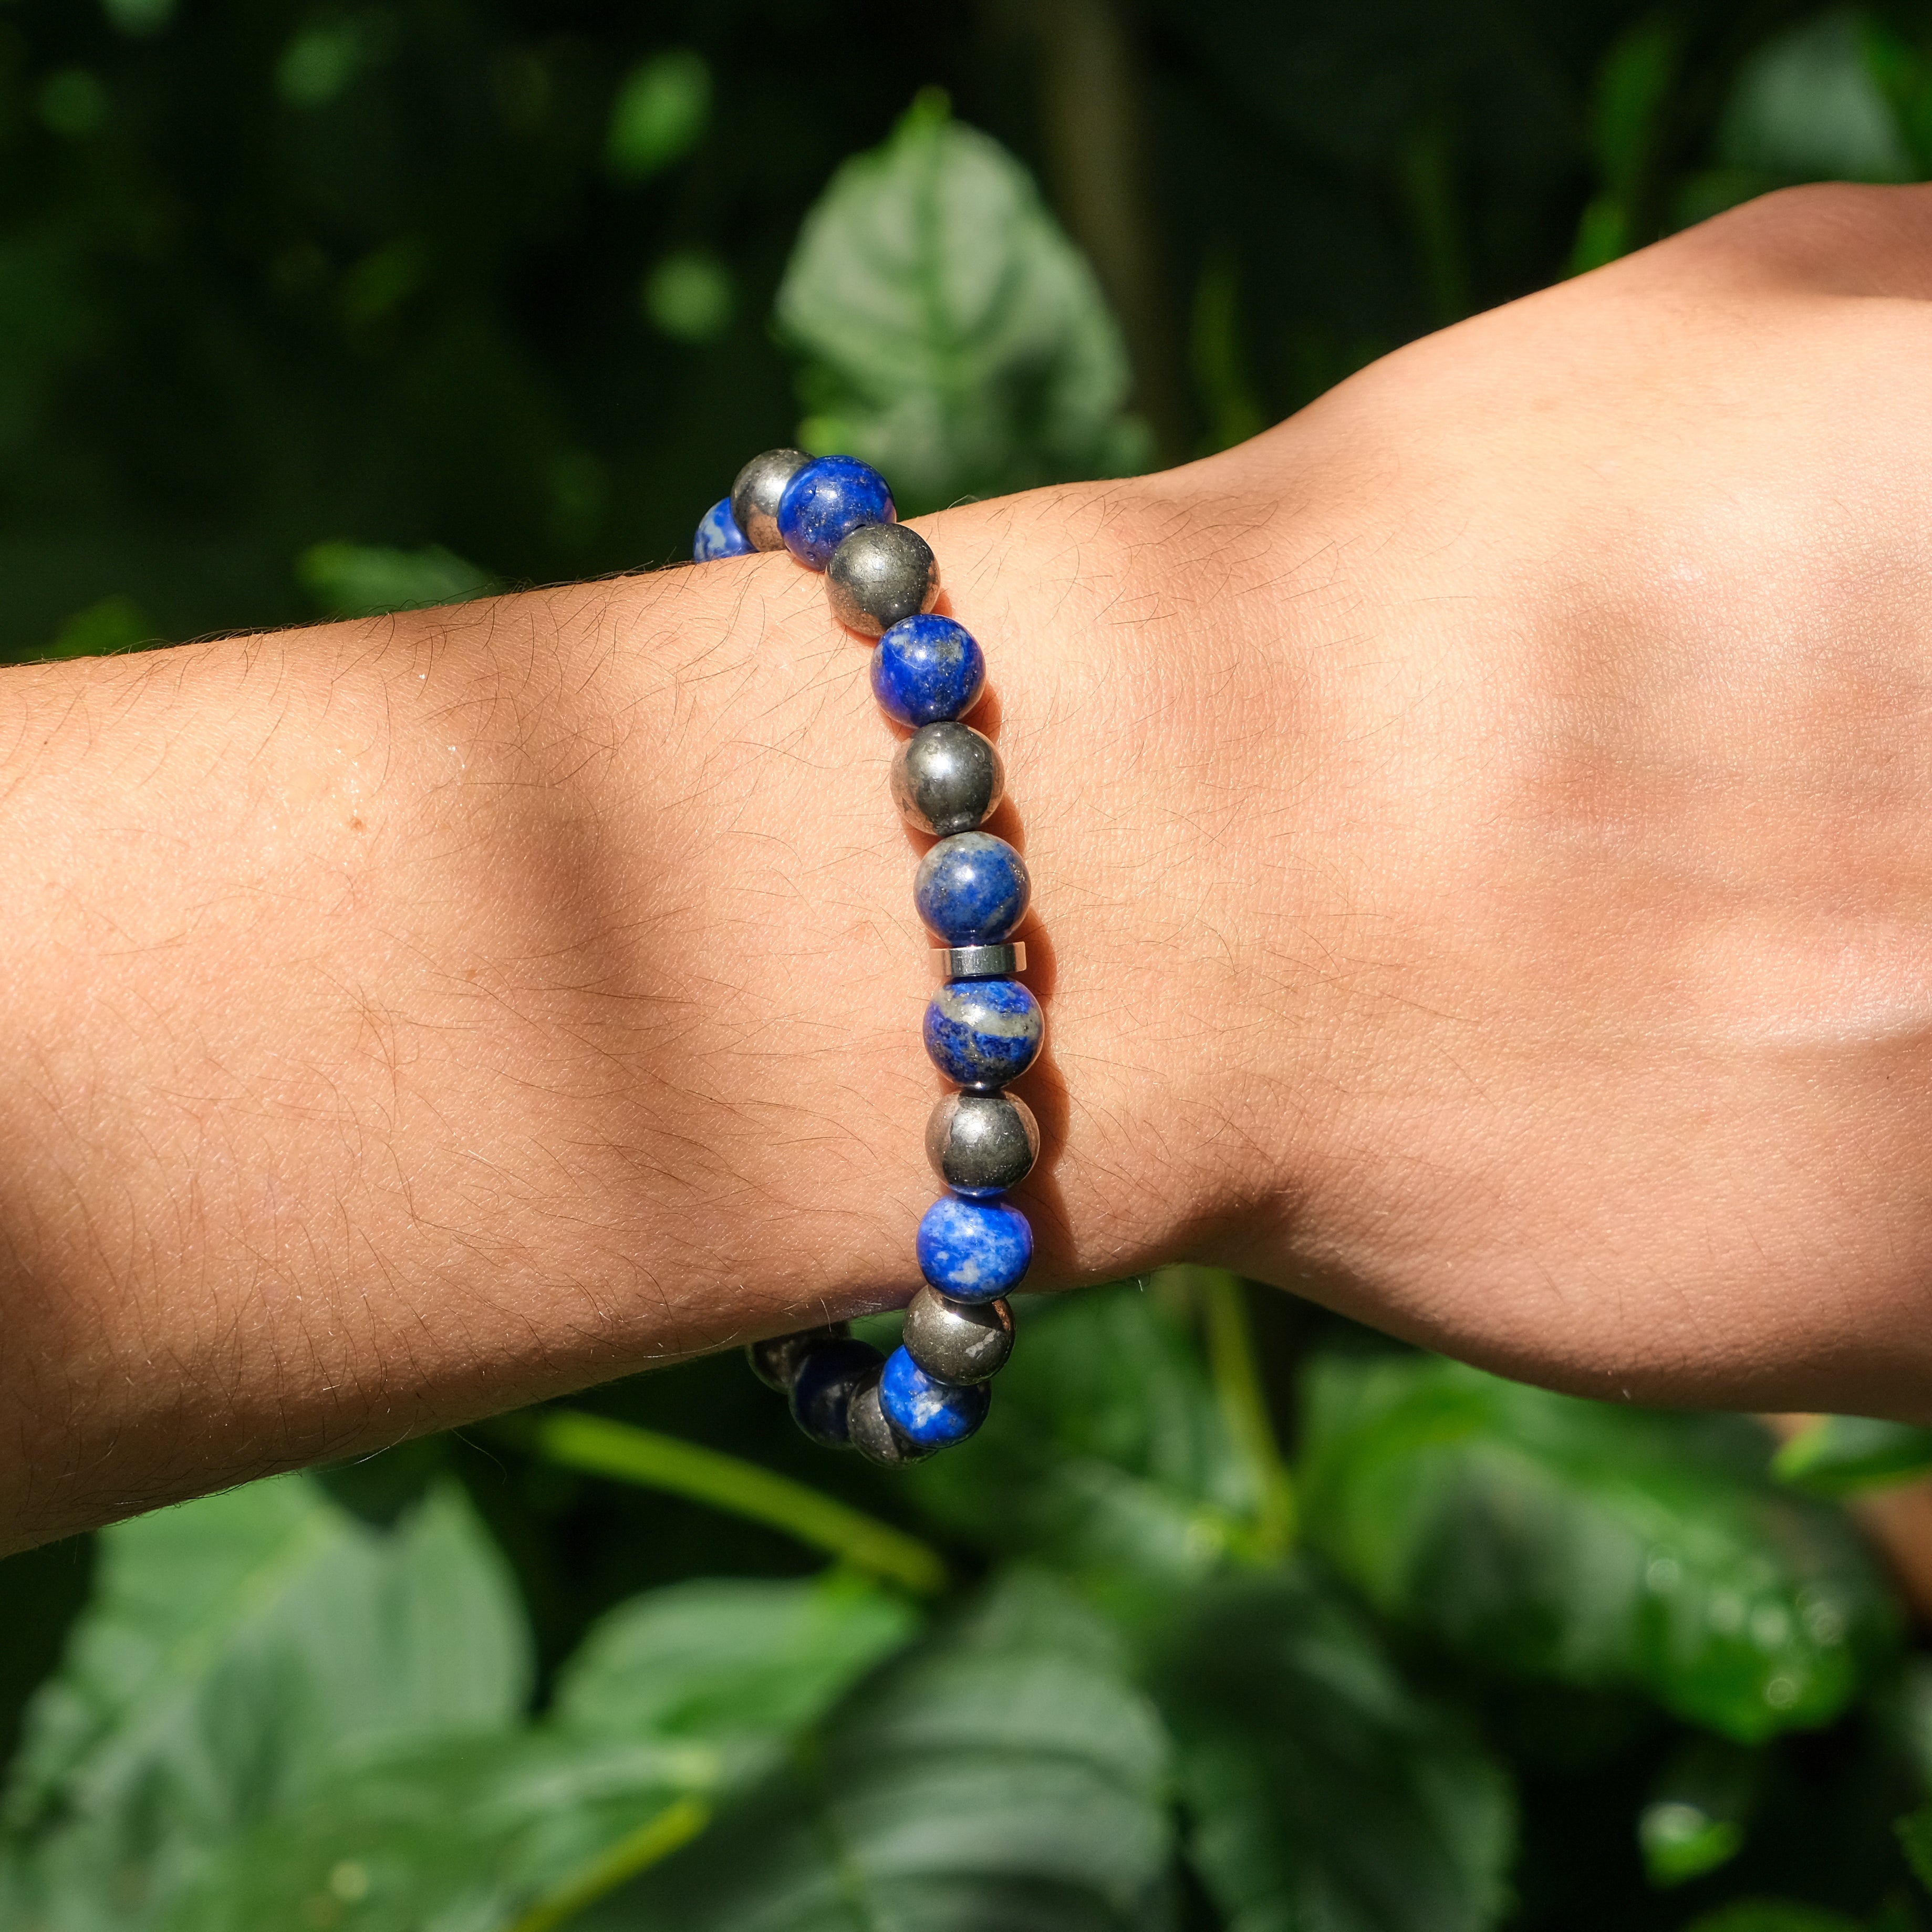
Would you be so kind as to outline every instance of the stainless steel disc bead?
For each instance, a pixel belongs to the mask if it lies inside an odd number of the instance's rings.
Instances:
[[[879,1376],[875,1372],[851,1397],[848,1410],[848,1425],[850,1442],[868,1460],[884,1468],[902,1467],[925,1460],[934,1450],[911,1443],[893,1429],[883,1413],[879,1396]]]
[[[890,783],[894,800],[904,819],[916,830],[943,837],[974,830],[993,812],[1004,795],[1004,766],[998,748],[982,733],[955,720],[924,725],[899,748],[892,766]]]
[[[931,955],[942,980],[1007,978],[1028,970],[1027,946],[1024,941],[996,944],[934,948]]]
[[[934,1171],[949,1187],[969,1198],[998,1194],[1019,1184],[1031,1170],[1039,1155],[1040,1134],[1036,1119],[1024,1102],[1004,1091],[990,1094],[965,1092],[946,1095],[937,1103],[928,1120],[926,1138],[926,1152]]]
[[[825,567],[828,595],[834,617],[849,628],[875,638],[904,619],[931,610],[939,594],[939,572],[934,554],[920,535],[902,524],[863,524],[840,542]]]
[[[972,1386],[990,1378],[1006,1364],[1013,1346],[1014,1322],[1008,1304],[1003,1298],[970,1304],[952,1301],[928,1286],[922,1286],[908,1306],[901,1344],[921,1370],[937,1380],[959,1386]]]
[[[740,531],[755,549],[768,551],[784,548],[776,524],[777,508],[786,485],[797,471],[812,460],[806,452],[790,448],[764,452],[748,461],[739,472],[729,495],[732,515]]]
[[[746,1352],[749,1366],[761,1382],[780,1393],[789,1394],[806,1353],[815,1344],[829,1340],[842,1338],[850,1334],[849,1324],[842,1322],[766,1339],[750,1344]]]

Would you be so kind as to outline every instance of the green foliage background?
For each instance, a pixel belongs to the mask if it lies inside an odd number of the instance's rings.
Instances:
[[[553,1928],[868,1932],[1473,1932],[1486,1927],[1897,1932],[1931,1923],[1932,1668],[1846,1500],[1932,1468],[1924,1432],[1832,1418],[1779,1450],[1751,1420],[1631,1412],[1542,1394],[1402,1348],[1228,1276],[1179,1268],[1072,1300],[1022,1305],[1023,1344],[974,1444],[898,1479],[809,1448],[736,1360],[702,1363],[336,1470],[260,1484],[0,1564],[0,1924],[11,1930],[548,1932]],[[1787,182],[1932,173],[1932,10],[1574,0],[1328,0],[874,10],[721,0],[702,12],[536,0],[298,7],[268,0],[0,0],[0,644],[14,657],[94,652],[670,561],[746,453],[794,436],[879,461],[909,507],[1175,459],[1252,434],[1399,342]]]

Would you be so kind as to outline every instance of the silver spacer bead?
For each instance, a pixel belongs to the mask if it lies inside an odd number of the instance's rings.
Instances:
[[[944,980],[1006,977],[1028,970],[1027,948],[1024,942],[1007,943],[932,949]]]
[[[874,638],[903,620],[930,610],[939,596],[939,572],[934,554],[920,535],[902,524],[864,525],[847,535],[834,550],[825,568],[830,607],[838,622]]]
[[[1009,1304],[1003,1298],[971,1304],[954,1302],[925,1284],[908,1303],[901,1342],[916,1365],[935,1379],[958,1386],[971,1386],[988,1380],[1004,1365],[1013,1346],[1014,1324]]]
[[[732,514],[741,532],[757,550],[772,550],[784,548],[776,522],[779,502],[785,487],[799,470],[813,460],[806,452],[790,448],[764,452],[743,466],[734,483],[730,496]]]

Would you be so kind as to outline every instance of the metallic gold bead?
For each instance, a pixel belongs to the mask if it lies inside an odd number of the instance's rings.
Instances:
[[[932,550],[919,533],[900,524],[867,524],[850,532],[832,552],[826,570],[829,601],[836,620],[850,628],[875,638],[902,620],[931,610],[939,592],[939,568]]]
[[[924,1285],[908,1306],[901,1344],[920,1369],[936,1380],[959,1386],[972,1386],[990,1378],[1006,1362],[1014,1343],[1014,1324],[1010,1306],[1004,1298],[968,1304],[952,1301]]]
[[[807,1350],[819,1342],[844,1337],[850,1334],[848,1324],[842,1322],[768,1338],[749,1344],[746,1351],[748,1363],[754,1374],[770,1388],[788,1394]]]
[[[806,452],[789,448],[764,452],[745,464],[735,480],[729,498],[732,515],[740,532],[758,550],[771,550],[784,548],[776,524],[777,510],[785,487],[796,473],[812,460]]]
[[[1025,1103],[1009,1094],[962,1093],[946,1095],[937,1103],[928,1121],[926,1150],[935,1172],[954,1191],[971,1198],[998,1194],[1019,1184],[1031,1170],[1039,1155],[1040,1132],[1035,1118]]]
[[[974,830],[994,810],[1004,794],[1004,772],[999,751],[984,734],[956,720],[925,725],[899,748],[893,762],[890,780],[893,799],[903,818],[916,830],[944,837]]]

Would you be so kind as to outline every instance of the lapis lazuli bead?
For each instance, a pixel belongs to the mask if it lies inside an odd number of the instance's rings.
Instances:
[[[912,728],[963,717],[977,702],[985,689],[986,673],[983,652],[970,633],[951,618],[929,613],[906,618],[886,630],[872,655],[871,681],[875,698],[889,717]]]
[[[880,1408],[894,1428],[915,1445],[938,1449],[956,1444],[973,1435],[984,1420],[990,1405],[990,1384],[984,1382],[963,1387],[943,1382],[926,1374],[902,1346],[888,1358],[878,1387]]]
[[[850,1336],[818,1341],[807,1349],[796,1370],[790,1392],[793,1418],[806,1433],[826,1446],[844,1446],[848,1441],[847,1406],[853,1394],[880,1362],[880,1352],[869,1344]]]
[[[1021,1210],[1003,1202],[971,1201],[948,1195],[935,1202],[922,1217],[915,1242],[917,1262],[924,1279],[940,1292],[955,1300],[974,1303],[992,1300],[1008,1294],[1024,1276],[1034,1255],[1031,1226]]]
[[[797,561],[814,570],[823,571],[844,538],[864,525],[895,522],[896,508],[889,488],[878,472],[856,459],[844,455],[818,459],[800,468],[786,485],[777,510],[777,528],[787,549]]]
[[[950,981],[932,997],[926,1012],[923,1034],[928,1053],[942,1074],[959,1085],[984,1088],[1000,1087],[1024,1074],[1041,1050],[1045,1018],[1038,1002],[1026,986],[1012,979]]]
[[[692,553],[694,561],[700,562],[749,553],[753,548],[734,518],[728,496],[713,506],[699,523],[694,538]]]
[[[1012,844],[991,834],[972,831],[944,838],[926,854],[915,873],[914,897],[916,909],[928,928],[950,946],[1004,944],[1024,919],[1030,899],[1030,876],[1024,860]]]

